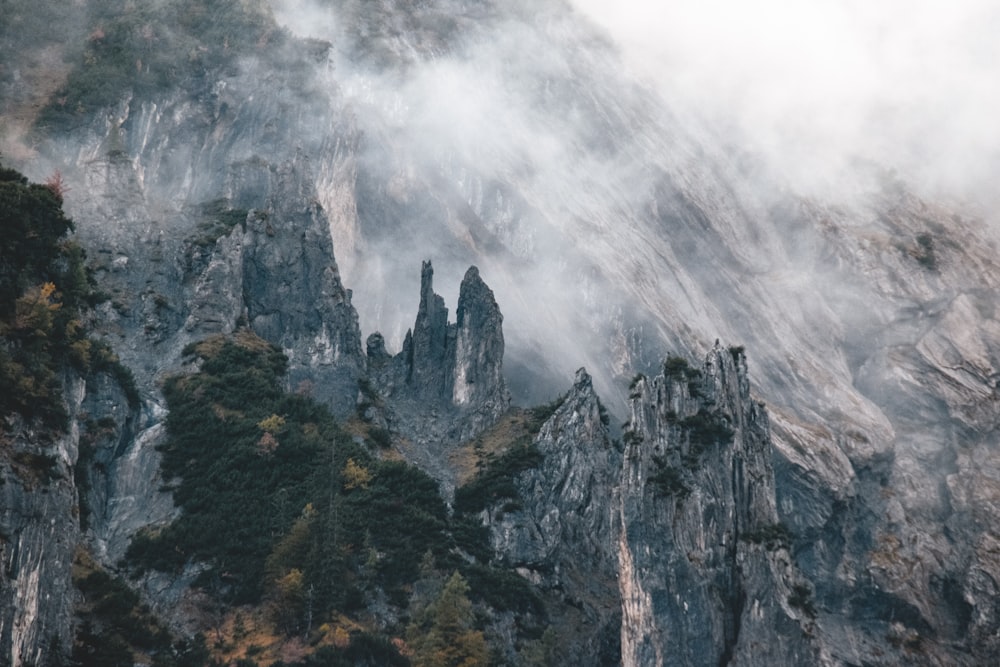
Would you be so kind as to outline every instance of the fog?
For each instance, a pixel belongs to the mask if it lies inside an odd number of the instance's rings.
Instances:
[[[789,0],[712,0],[696,3],[652,3],[639,0],[606,3],[595,0],[574,0],[574,4],[613,34],[634,71],[713,119],[738,131],[742,141],[765,153],[785,176],[808,188],[826,185],[857,156],[895,168],[930,194],[977,198],[995,205],[995,182],[1000,173],[1000,75],[1000,5],[989,0],[859,2],[846,0],[800,3]]]
[[[604,395],[619,393],[633,371],[647,369],[669,351],[700,355],[717,337],[727,344],[745,344],[773,372],[793,347],[825,346],[816,366],[843,342],[830,333],[859,317],[856,303],[870,301],[865,285],[851,285],[817,265],[825,238],[792,217],[778,225],[772,210],[796,194],[854,209],[845,219],[863,226],[867,194],[888,168],[932,199],[970,199],[989,212],[1000,170],[1000,45],[1000,8],[984,1],[890,3],[709,0],[701,3],[595,2],[510,3],[272,0],[274,15],[291,33],[332,43],[330,61],[316,68],[314,85],[331,97],[328,118],[285,120],[319,165],[330,117],[354,117],[359,136],[356,185],[320,184],[319,198],[332,220],[335,251],[346,286],[353,289],[364,335],[380,329],[396,351],[416,312],[420,260],[433,259],[437,271],[435,285],[454,313],[459,282],[468,264],[478,264],[505,314],[511,361],[557,380],[523,399],[537,400],[568,380],[576,366],[590,367]],[[808,305],[822,291],[822,308]],[[252,55],[241,67],[252,72]]]
[[[982,2],[893,6],[827,2],[807,8],[781,0],[743,4],[714,1],[690,7],[637,2],[514,3],[272,0],[275,19],[296,35],[330,42],[330,60],[316,65],[302,104],[282,118],[281,148],[292,142],[317,166],[318,198],[331,221],[334,249],[346,287],[352,289],[364,336],[379,329],[395,351],[416,315],[420,262],[430,258],[436,267],[435,286],[454,314],[459,283],[469,263],[478,265],[505,315],[509,367],[521,402],[535,402],[565,388],[577,366],[587,366],[610,404],[621,398],[633,372],[651,370],[669,352],[700,356],[715,342],[748,346],[763,392],[777,399],[786,386],[811,383],[831,406],[851,403],[855,390],[843,351],[849,338],[857,365],[879,344],[853,332],[858,324],[892,317],[877,291],[898,288],[872,267],[851,265],[867,251],[897,263],[911,256],[919,225],[880,230],[876,239],[846,236],[833,248],[821,219],[856,231],[880,223],[870,197],[894,178],[934,198],[992,203],[1000,142],[996,32],[999,10]],[[300,70],[281,81],[265,51],[248,51],[239,69],[251,81],[256,67],[290,92],[300,87]],[[236,143],[242,152],[219,157],[213,170],[263,151],[247,134]],[[156,187],[172,196],[183,189],[162,171]],[[800,367],[793,383],[786,361],[794,356]],[[260,109],[286,108],[263,95]],[[800,216],[798,194],[815,208]]]

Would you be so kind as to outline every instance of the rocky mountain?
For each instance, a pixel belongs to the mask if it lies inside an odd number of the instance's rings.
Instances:
[[[90,0],[66,8],[11,0],[0,28],[0,127],[4,162],[42,183],[58,174],[63,202],[100,294],[84,322],[134,375],[138,401],[113,371],[58,369],[68,427],[42,430],[21,407],[3,417],[1,648],[15,666],[39,663],[68,651],[74,637],[72,561],[78,547],[113,572],[139,530],[166,526],[181,514],[160,467],[168,439],[165,380],[203,365],[185,351],[211,337],[253,332],[287,357],[284,388],[322,403],[361,439],[377,437],[390,447],[377,457],[403,456],[433,476],[449,499],[473,478],[462,456],[486,463],[526,438],[535,448],[495,502],[468,512],[489,534],[490,562],[516,570],[540,595],[564,664],[985,664],[998,650],[997,370],[1000,365],[996,215],[924,197],[884,167],[859,161],[847,177],[824,189],[802,193],[683,104],[627,74],[612,41],[566,3],[226,1],[169,0],[149,6]],[[176,609],[199,568],[192,562],[185,577],[162,578],[142,590],[155,609]],[[490,639],[509,663],[527,659],[510,619],[491,606]],[[530,433],[508,407],[550,401],[584,365],[559,407]],[[171,622],[189,636],[208,621],[193,615]],[[369,599],[383,630],[402,622]]]
[[[448,451],[457,444],[469,440],[494,425],[509,407],[510,401],[503,374],[504,345],[501,313],[490,288],[483,282],[476,267],[470,267],[461,283],[457,311],[457,322],[450,324],[443,299],[433,291],[431,261],[422,264],[419,306],[413,330],[408,330],[400,352],[393,357],[386,351],[384,337],[377,332],[370,335],[366,343],[370,381],[361,388],[371,406],[365,408],[367,420],[376,419],[411,441],[405,455],[441,480],[447,493],[454,487],[454,474],[446,464]]]

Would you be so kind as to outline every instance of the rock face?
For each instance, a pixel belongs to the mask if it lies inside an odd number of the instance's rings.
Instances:
[[[176,513],[169,495],[162,493],[157,446],[165,436],[163,401],[157,386],[164,376],[184,368],[183,347],[206,336],[248,327],[282,348],[289,357],[289,389],[307,391],[341,415],[354,411],[359,377],[366,367],[357,316],[334,259],[330,217],[319,203],[318,180],[330,188],[352,176],[350,147],[355,141],[350,120],[328,107],[331,92],[280,83],[289,72],[315,66],[315,49],[293,46],[276,79],[264,73],[276,62],[256,70],[231,70],[206,87],[166,89],[141,98],[127,89],[105,112],[87,119],[72,136],[52,136],[53,161],[46,168],[58,168],[74,185],[64,204],[101,288],[111,298],[97,307],[93,326],[134,373],[142,398],[141,409],[131,410],[112,381],[101,381],[84,391],[81,383],[71,384],[66,403],[88,415],[58,442],[37,441],[19,429],[4,433],[28,451],[59,458],[52,481],[23,492],[8,468],[4,473],[3,561],[7,567],[0,602],[0,663],[10,654],[15,664],[34,665],[53,642],[66,649],[71,635],[70,563],[81,539],[105,567],[114,567],[138,528],[168,522]],[[297,129],[276,120],[293,99],[303,115]],[[87,486],[74,485],[79,430],[86,441],[79,471]],[[328,130],[316,134],[312,124],[322,117]],[[309,152],[325,156],[319,165],[310,159]]]
[[[578,370],[574,385],[553,415],[546,421],[534,442],[544,459],[538,467],[520,474],[517,481],[521,510],[511,511],[495,506],[484,517],[491,531],[493,546],[500,559],[546,590],[562,590],[579,611],[579,618],[558,618],[555,625],[570,624],[574,627],[561,629],[560,646],[564,647],[562,665],[618,664],[618,637],[621,631],[621,615],[617,585],[618,568],[615,536],[619,500],[617,488],[622,458],[608,434],[607,416],[585,370]]]
[[[353,407],[349,401],[364,368],[357,315],[351,303],[351,293],[343,287],[333,253],[328,221],[318,203],[307,199],[301,189],[310,178],[299,172],[302,167],[293,162],[278,168],[266,211],[248,214],[242,240],[241,283],[245,317],[251,329],[261,337],[282,347],[290,361],[289,386],[294,389],[307,382],[313,395],[331,406],[335,414],[342,415]]]
[[[87,515],[95,499],[105,492],[96,478],[93,485],[78,486],[82,467],[93,466],[93,449],[102,432],[120,431],[120,425],[134,416],[118,384],[108,376],[96,375],[88,381],[69,371],[62,380],[70,427],[62,434],[30,428],[17,415],[7,419],[0,433],[0,558],[0,659],[13,667],[32,667],[58,660],[69,651],[72,639],[74,602],[72,564],[82,536],[81,513]]]
[[[407,331],[401,352],[391,357],[386,350],[383,336],[377,332],[369,336],[366,346],[370,381],[379,401],[384,401],[390,426],[411,440],[414,447],[406,453],[442,480],[447,488],[453,483],[445,459],[447,447],[475,436],[494,424],[511,404],[503,373],[504,340],[502,327],[503,317],[492,292],[481,278],[477,266],[468,268],[460,287],[456,323],[450,323],[443,298],[433,291],[433,268],[430,260],[422,263],[419,307],[413,328]]]
[[[71,433],[54,440],[41,439],[16,427],[6,434],[15,453],[3,466],[2,511],[0,518],[0,555],[4,569],[0,581],[0,655],[9,656],[10,664],[18,667],[40,664],[41,660],[63,651],[69,646],[73,607],[72,598],[71,565],[79,534],[79,524],[72,511],[76,505],[72,473],[76,460],[78,441]],[[12,470],[12,463],[23,460],[22,470]],[[74,392],[79,395],[83,383],[75,383]]]
[[[587,372],[579,370],[573,387],[534,440],[543,462],[517,476],[518,509],[497,505],[483,514],[499,558],[548,591],[559,591],[580,610],[577,633],[560,638],[567,648],[562,664],[587,665],[610,664],[635,665],[822,664],[831,662],[821,635],[812,585],[800,572],[791,555],[792,535],[778,520],[769,423],[762,405],[751,398],[743,350],[714,348],[700,370],[673,356],[656,378],[637,377],[631,389],[630,416],[622,443],[610,439],[604,412]],[[620,639],[612,654],[606,641],[608,626]]]
[[[157,402],[156,381],[183,366],[181,351],[190,342],[245,326],[284,349],[290,360],[289,388],[302,386],[340,415],[353,411],[357,380],[365,365],[357,316],[335,260],[331,227],[338,214],[337,203],[319,192],[320,181],[327,190],[351,178],[356,131],[334,88],[321,88],[310,74],[326,53],[314,44],[289,43],[287,51],[279,48],[253,65],[218,72],[212,85],[163,89],[140,96],[127,89],[116,103],[78,128],[72,136],[54,135],[51,145],[57,166],[73,184],[73,195],[65,198],[66,211],[77,223],[77,236],[86,247],[96,276],[111,299],[100,308],[99,327],[124,362],[132,369],[147,398]],[[278,122],[290,104],[298,108],[299,123]],[[285,76],[302,76],[293,85]]]
[[[376,9],[354,0],[322,4],[340,11],[327,43],[270,34],[238,61],[162,87],[113,91],[113,101],[74,117],[72,131],[49,134],[37,127],[37,143],[11,155],[38,182],[58,167],[70,188],[65,204],[108,301],[99,307],[94,323],[138,379],[144,406],[133,413],[109,393],[70,388],[68,402],[112,420],[95,432],[92,488],[76,490],[90,509],[85,535],[108,565],[116,561],[136,527],[168,520],[174,510],[159,488],[156,445],[164,435],[158,381],[183,367],[186,344],[245,325],[283,348],[291,357],[289,387],[311,392],[343,416],[357,408],[358,377],[371,376],[372,418],[409,436],[409,455],[449,486],[446,448],[494,420],[508,401],[500,366],[505,344],[493,295],[474,271],[463,284],[454,325],[424,269],[417,321],[403,343],[408,297],[390,288],[432,248],[439,271],[481,265],[508,310],[508,381],[528,403],[545,397],[556,376],[585,363],[613,409],[631,412],[624,455],[595,446],[574,450],[592,435],[545,438],[546,464],[522,480],[540,506],[492,521],[503,556],[554,587],[546,563],[565,571],[581,530],[573,516],[614,542],[626,617],[621,656],[629,662],[670,660],[663,647],[686,635],[677,660],[753,660],[748,639],[759,627],[763,656],[851,664],[985,664],[1000,651],[1000,457],[996,456],[1000,373],[1000,239],[992,222],[923,201],[880,170],[862,171],[841,190],[797,197],[749,156],[737,155],[695,117],[627,78],[613,47],[564,3],[383,2]],[[71,536],[73,435],[59,445],[14,426],[4,437],[45,457],[59,450],[58,477],[30,493],[4,468],[2,541],[6,578],[0,640],[23,661],[36,660],[47,635],[64,620],[67,543],[43,544],[53,527]],[[742,364],[717,351],[694,385],[663,374],[637,383],[629,400],[623,379],[653,367],[662,348],[704,353],[717,336],[747,344],[755,356],[755,385],[769,403],[769,421],[743,398]],[[5,64],[0,108],[42,103],[61,84],[43,67],[20,65],[2,29]],[[702,412],[734,431],[732,446],[712,444],[688,464],[691,432],[680,424]],[[340,279],[334,248],[367,322],[379,325],[364,351],[352,296]],[[781,523],[791,531],[790,550],[756,543]],[[91,3],[72,3],[80,45],[95,26],[84,26]],[[773,505],[763,443],[769,428],[775,449]],[[809,628],[807,592],[816,608],[812,640],[795,640],[795,626]],[[610,567],[607,554],[582,549],[598,572]],[[443,104],[458,83],[463,104]],[[769,642],[787,636],[787,654]],[[611,464],[616,482],[594,466]]]
[[[744,355],[715,347],[701,370],[689,368],[669,358],[664,372],[651,380],[641,376],[633,383],[618,512],[619,583],[622,600],[622,665],[819,664],[821,652],[817,641],[812,586],[797,571],[790,554],[790,536],[778,522],[768,418],[762,406],[750,398]]]

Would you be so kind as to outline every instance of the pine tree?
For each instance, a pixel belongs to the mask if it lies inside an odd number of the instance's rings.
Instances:
[[[413,652],[413,663],[415,667],[476,667],[488,664],[488,648],[482,632],[475,629],[473,607],[468,597],[469,587],[465,579],[456,571],[445,585],[437,599],[425,609],[416,611],[413,621],[407,629],[407,640]]]

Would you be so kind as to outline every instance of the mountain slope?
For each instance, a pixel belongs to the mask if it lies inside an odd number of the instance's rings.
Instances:
[[[790,559],[812,586],[824,650],[834,663],[891,662],[900,646],[913,661],[972,664],[995,653],[997,557],[996,376],[1000,361],[995,227],[959,208],[923,200],[879,166],[859,163],[850,178],[820,194],[798,195],[760,160],[728,143],[693,111],[628,77],[611,41],[564,4],[344,2],[163,3],[154,10],[97,1],[80,3],[81,20],[48,23],[70,68],[36,68],[26,50],[22,75],[4,67],[3,117],[12,119],[4,149],[37,181],[59,169],[69,187],[65,203],[109,300],[97,308],[97,326],[138,379],[145,410],[116,430],[122,440],[106,453],[107,488],[90,529],[108,564],[122,555],[134,530],[175,512],[159,489],[156,445],[163,442],[161,378],[182,368],[185,345],[247,325],[289,356],[288,388],[305,388],[342,418],[353,411],[371,362],[362,351],[362,335],[381,330],[387,353],[402,349],[420,262],[432,258],[441,284],[450,285],[473,263],[486,276],[504,315],[506,382],[516,403],[535,403],[556,395],[573,369],[585,364],[614,415],[631,411],[627,379],[657,371],[666,350],[700,358],[719,340],[749,349],[753,386],[767,402],[773,445],[777,519],[791,530]],[[25,40],[10,28],[3,33],[4,62],[15,62]],[[12,26],[31,23],[28,3],[11,3]],[[29,141],[17,143],[28,117],[36,119]],[[48,105],[36,111],[24,80]]]

